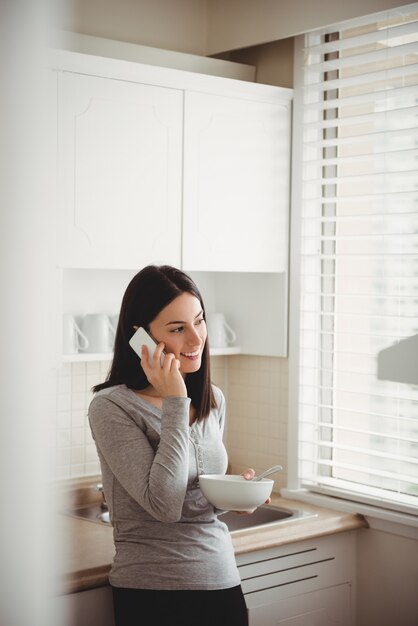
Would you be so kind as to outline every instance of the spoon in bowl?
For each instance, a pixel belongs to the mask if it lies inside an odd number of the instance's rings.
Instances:
[[[255,481],[259,481],[263,478],[269,475],[279,471],[283,469],[284,468],[280,465],[275,465],[266,470],[259,475],[254,477],[252,480]]]

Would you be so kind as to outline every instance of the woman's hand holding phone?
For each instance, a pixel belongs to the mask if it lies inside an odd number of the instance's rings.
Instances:
[[[161,397],[174,396],[187,397],[187,390],[182,376],[179,370],[180,362],[176,359],[174,354],[164,352],[164,343],[157,343],[144,328],[139,327],[129,341],[132,348],[138,355],[141,360],[141,365],[149,382]]]
[[[185,383],[180,371],[180,361],[171,353],[165,353],[163,361],[161,366],[161,358],[164,347],[164,343],[159,343],[152,356],[150,358],[148,346],[143,345],[141,349],[141,365],[149,382],[161,397],[174,396],[187,397],[187,391]]]

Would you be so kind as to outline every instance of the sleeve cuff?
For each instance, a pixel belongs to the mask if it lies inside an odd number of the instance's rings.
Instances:
[[[162,417],[165,426],[177,426],[186,424],[188,428],[189,422],[189,408],[191,401],[191,399],[187,397],[171,396],[163,398],[162,409]]]

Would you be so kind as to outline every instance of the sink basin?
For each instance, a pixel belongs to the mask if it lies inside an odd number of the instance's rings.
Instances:
[[[291,522],[316,516],[316,514],[304,511],[283,508],[269,505],[259,507],[251,514],[240,514],[232,512],[228,512],[220,516],[220,519],[226,523],[230,532],[235,532],[250,529],[270,526],[276,524],[282,524],[285,522]]]
[[[74,517],[84,519],[101,524],[110,525],[109,511],[102,508],[100,504],[91,504],[83,507],[80,507],[65,511],[66,514]]]
[[[278,507],[271,505],[259,506],[252,514],[241,514],[232,512],[228,512],[220,515],[220,519],[227,524],[229,530],[234,533],[246,530],[291,522],[316,516],[316,514],[304,511],[290,509]],[[92,504],[90,505],[66,511],[69,515],[101,524],[109,525],[109,512],[105,510],[98,504]]]

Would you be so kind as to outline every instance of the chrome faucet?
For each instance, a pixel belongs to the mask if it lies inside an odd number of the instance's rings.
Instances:
[[[101,493],[102,495],[101,509],[106,511],[108,510],[108,506],[106,501],[104,492],[103,487],[104,486],[100,483],[95,485],[95,490]]]

